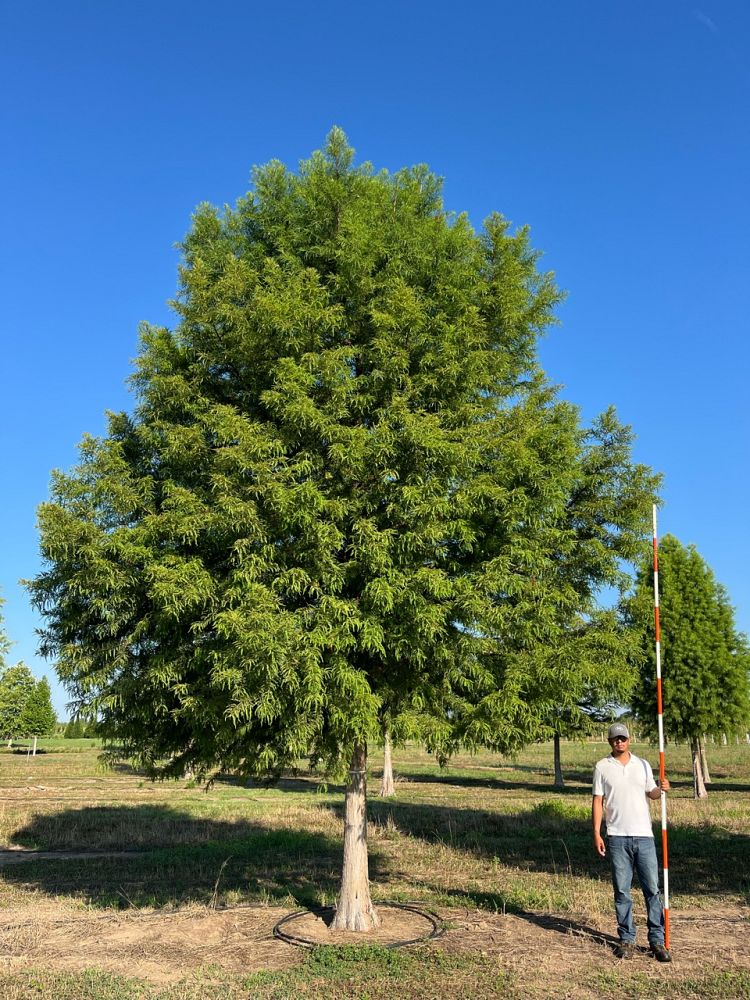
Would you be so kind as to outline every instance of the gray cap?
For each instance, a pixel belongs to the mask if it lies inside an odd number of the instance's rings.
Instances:
[[[613,739],[616,737],[624,737],[629,739],[630,735],[626,726],[621,723],[615,723],[609,727],[608,734],[608,739]]]

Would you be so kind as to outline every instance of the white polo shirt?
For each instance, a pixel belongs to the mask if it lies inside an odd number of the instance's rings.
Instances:
[[[619,764],[612,755],[600,760],[595,767],[593,781],[593,795],[603,795],[608,836],[626,836],[653,837],[649,804],[646,794],[656,786],[650,764],[631,753],[630,759],[626,765]]]

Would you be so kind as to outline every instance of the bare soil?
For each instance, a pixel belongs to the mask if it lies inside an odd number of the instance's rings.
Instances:
[[[175,982],[206,965],[241,974],[286,968],[303,960],[304,950],[274,938],[273,926],[290,911],[275,907],[191,908],[170,913],[138,911],[101,915],[62,910],[53,904],[37,908],[30,919],[27,909],[4,909],[0,926],[0,966],[10,971],[35,965],[70,971],[94,967],[116,974],[142,978],[155,983]],[[619,964],[613,953],[613,922],[584,920],[539,913],[497,914],[453,908],[438,911],[446,929],[430,946],[456,953],[471,952],[493,957],[522,982],[544,982],[547,989],[559,982],[563,997],[582,969],[611,968]],[[713,970],[750,969],[750,911],[739,909],[683,912],[672,916],[672,966],[658,965],[643,946],[628,965],[628,971],[653,976],[705,975]],[[366,935],[331,933],[325,921],[312,913],[285,925],[286,931],[324,943],[387,944],[426,936],[432,928],[419,914],[380,906],[381,928]]]

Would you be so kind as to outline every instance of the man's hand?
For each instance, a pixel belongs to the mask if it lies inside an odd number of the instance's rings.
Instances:
[[[648,797],[653,800],[659,799],[662,791],[666,792],[670,790],[670,781],[665,777],[663,781],[656,779],[656,787],[647,793]]]
[[[606,846],[604,840],[600,834],[594,834],[594,848],[597,854],[603,858],[606,854]]]

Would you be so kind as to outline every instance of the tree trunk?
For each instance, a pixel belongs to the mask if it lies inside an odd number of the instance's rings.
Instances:
[[[554,787],[564,788],[564,781],[561,766],[560,743],[560,735],[555,733],[553,738],[554,756]]]
[[[699,741],[700,758],[703,780],[705,785],[712,783],[707,762],[705,739]]]
[[[390,797],[395,795],[395,789],[393,776],[392,759],[392,749],[390,735],[388,729],[384,729],[384,756],[383,771],[379,793],[380,797]]]
[[[704,783],[700,757],[700,739],[695,738],[690,740],[690,744],[692,756],[694,787],[694,798],[699,799],[706,798],[708,794]]]
[[[366,793],[366,771],[367,753],[365,745],[358,745],[354,748],[345,799],[344,849],[341,887],[334,919],[331,926],[333,930],[367,931],[379,925],[379,919],[370,899],[367,844]]]

